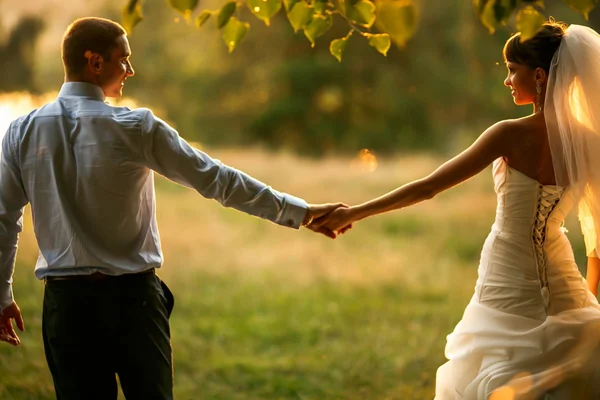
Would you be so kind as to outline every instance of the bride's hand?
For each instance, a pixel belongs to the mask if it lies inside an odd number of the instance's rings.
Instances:
[[[325,228],[333,232],[339,233],[343,233],[352,227],[352,223],[356,220],[356,215],[355,210],[351,207],[347,208],[339,208],[324,216],[315,220],[310,225],[316,229]]]

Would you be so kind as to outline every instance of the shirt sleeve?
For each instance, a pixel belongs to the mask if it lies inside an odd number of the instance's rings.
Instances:
[[[263,183],[240,171],[225,165],[218,160],[212,158],[205,153],[192,147],[170,126],[147,110],[142,123],[142,140],[144,148],[144,156],[150,168],[173,181],[196,190],[205,198],[214,199],[222,205],[271,221],[277,224],[298,229],[305,218],[308,207],[304,200],[275,190]]]
[[[12,280],[17,250],[18,236],[22,229],[22,222],[23,208],[28,202],[22,182],[20,170],[17,164],[15,155],[16,151],[11,141],[11,127],[2,139],[2,146],[0,154],[0,312],[13,303]]]

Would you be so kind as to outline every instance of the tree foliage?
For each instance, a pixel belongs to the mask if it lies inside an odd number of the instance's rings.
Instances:
[[[544,0],[474,0],[474,5],[476,13],[482,24],[493,34],[499,25],[506,25],[512,17],[515,17],[517,29],[522,32],[522,36],[526,39],[534,35],[546,19],[544,12],[545,4]],[[582,14],[587,20],[590,12],[597,4],[599,0],[562,0],[569,6]]]
[[[348,32],[345,36],[332,40],[329,45],[330,53],[340,62],[346,47],[352,37],[362,37],[376,50],[386,56],[392,42],[401,48],[413,35],[418,25],[419,9],[414,0],[242,0],[225,2],[219,10],[197,10],[198,0],[166,0],[167,4],[182,14],[187,21],[195,20],[195,24],[199,29],[211,18],[215,19],[217,27],[221,30],[221,37],[231,53],[244,38],[250,28],[250,24],[239,20],[236,16],[242,8],[246,7],[257,18],[269,26],[271,19],[283,10],[294,32],[302,31],[313,47],[318,39],[331,29],[334,23],[348,24]],[[534,35],[546,19],[544,12],[544,0],[473,0],[476,16],[492,34],[499,25],[505,25],[514,18],[517,28],[526,39]],[[142,0],[128,0],[123,10],[122,22],[128,32],[132,32],[134,26],[142,20]],[[567,4],[584,15],[587,20],[590,11],[597,5],[599,0],[562,0]]]
[[[313,49],[301,28],[295,33],[286,14],[286,1],[268,25],[257,19],[247,7],[237,8],[232,17],[251,24],[250,31],[230,55],[223,44],[216,14],[211,14],[199,30],[194,26],[205,9],[220,10],[228,0],[206,0],[187,18],[161,1],[143,2],[144,21],[136,26],[130,39],[136,76],[127,83],[126,96],[136,99],[138,104],[151,107],[177,129],[184,138],[204,146],[262,146],[313,155],[339,153],[354,154],[365,147],[379,155],[399,151],[423,150],[450,153],[462,148],[493,121],[527,115],[529,107],[515,108],[503,82],[506,72],[501,52],[506,39],[516,31],[516,14],[492,36],[476,16],[473,1],[414,0],[420,10],[417,30],[400,52],[393,40],[385,58],[377,55],[378,38],[360,37],[355,30],[345,44],[334,40],[345,38],[350,30],[337,15],[330,30],[315,40],[317,45]],[[588,24],[581,13],[571,9],[561,0],[546,0],[545,14],[569,23],[587,24],[600,32],[600,8],[596,7],[590,14]],[[38,60],[37,79],[44,91],[55,89],[53,84],[62,78],[62,68],[52,69],[53,76],[47,72],[58,55]],[[111,1],[97,14],[113,20],[121,15],[124,0]],[[342,48],[342,63],[330,54],[331,41]],[[378,35],[376,19],[372,26],[372,34]]]

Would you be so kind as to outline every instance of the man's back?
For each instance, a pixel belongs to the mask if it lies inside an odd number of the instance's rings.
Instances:
[[[153,176],[145,160],[141,126],[145,110],[132,111],[126,108],[113,107],[106,104],[99,89],[90,85],[72,83],[63,89],[57,100],[16,121],[9,133],[27,199],[31,202],[35,230],[41,254],[35,274],[41,279],[49,266],[55,274],[73,274],[73,268],[92,266],[97,271],[109,274],[125,273],[160,266],[161,259],[156,257],[160,250],[154,216]]]

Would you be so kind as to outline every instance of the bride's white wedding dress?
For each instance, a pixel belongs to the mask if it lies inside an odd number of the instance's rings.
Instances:
[[[525,383],[538,383],[549,377],[554,382],[569,369],[575,355],[592,354],[584,347],[580,349],[583,337],[592,348],[597,344],[595,335],[600,335],[600,306],[588,288],[575,263],[572,248],[562,225],[575,200],[568,187],[544,185],[509,166],[501,158],[493,163],[493,177],[498,201],[496,218],[482,251],[475,292],[454,332],[447,337],[446,356],[450,360],[437,370],[436,400],[452,400],[456,399],[479,400],[488,399],[492,392],[506,384],[518,374],[526,375]],[[566,394],[564,399],[575,399]]]

